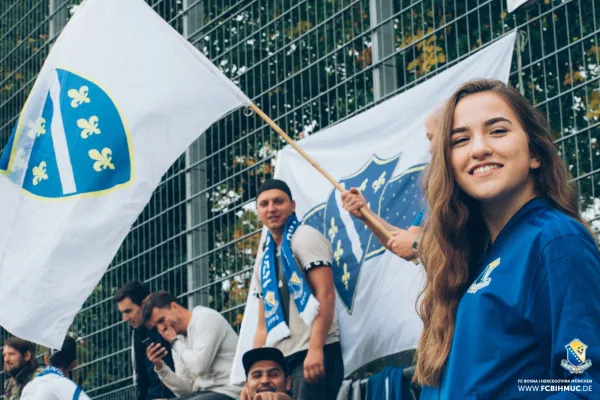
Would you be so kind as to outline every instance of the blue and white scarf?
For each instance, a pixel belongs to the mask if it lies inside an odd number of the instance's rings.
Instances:
[[[64,375],[60,369],[53,366],[47,366],[39,375],[38,373],[38,377],[41,377],[46,375],[53,374],[63,377],[64,377]]]
[[[267,332],[266,346],[272,346],[290,336],[290,330],[286,323],[281,305],[281,300],[279,292],[277,275],[276,244],[270,232],[268,232],[260,271],[261,275],[262,293]],[[302,272],[298,267],[291,248],[291,240],[294,233],[300,224],[296,216],[292,214],[286,221],[280,252],[282,259],[282,266],[289,290],[300,315],[307,326],[311,326],[319,311],[319,302],[312,294]]]

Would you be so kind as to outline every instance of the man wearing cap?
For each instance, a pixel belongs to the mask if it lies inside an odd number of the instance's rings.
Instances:
[[[291,388],[291,378],[287,372],[287,365],[283,354],[279,349],[266,347],[250,350],[244,354],[242,361],[246,375],[246,384],[240,400],[291,400],[292,398],[287,394]]]
[[[21,400],[91,400],[69,377],[76,364],[76,340],[70,337],[66,337],[64,342],[60,351],[49,350],[44,357],[44,361],[47,366],[38,376],[25,386],[22,393]]]
[[[273,179],[265,182],[259,189],[257,197],[257,208],[259,219],[268,229],[261,262],[255,274],[260,286],[254,290],[259,298],[259,318],[254,340],[254,348],[266,346],[278,348],[285,356],[292,382],[292,397],[297,400],[312,399],[332,399],[336,397],[344,376],[338,325],[335,313],[335,293],[332,269],[332,249],[328,240],[314,228],[300,224],[295,214],[295,205],[290,188],[281,180]]]

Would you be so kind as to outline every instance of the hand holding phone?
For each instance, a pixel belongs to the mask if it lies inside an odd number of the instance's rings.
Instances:
[[[157,370],[162,369],[163,365],[164,365],[162,359],[166,356],[168,352],[166,348],[164,348],[161,344],[157,343],[151,343],[147,348],[146,353],[148,358],[154,365]]]
[[[151,337],[147,337],[143,339],[141,343],[142,343],[143,346],[147,349],[148,347],[152,342],[150,338]]]

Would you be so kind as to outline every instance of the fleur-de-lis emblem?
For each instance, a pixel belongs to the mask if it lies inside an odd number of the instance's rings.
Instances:
[[[94,134],[100,134],[101,132],[99,128],[98,129],[98,124],[99,120],[97,116],[92,116],[87,120],[83,118],[77,121],[77,126],[82,129],[80,136],[84,139],[86,139],[90,136]]]
[[[45,125],[47,121],[43,118],[39,118],[35,123],[30,124],[30,128],[27,132],[27,135],[32,139],[33,139],[42,135],[46,133]]]
[[[384,186],[385,182],[385,178],[386,172],[384,171],[377,180],[373,182],[372,187],[375,193],[382,187]]]
[[[32,171],[34,177],[33,178],[33,185],[38,185],[42,180],[46,180],[48,179],[48,175],[46,173],[46,162],[42,161],[39,166],[34,167]]]
[[[18,148],[15,154],[15,159],[13,163],[13,170],[18,170],[23,169],[26,167],[25,156],[25,152],[23,148]]]
[[[343,256],[344,252],[341,246],[341,240],[338,240],[337,243],[337,248],[335,251],[333,256],[337,263],[339,264],[339,261],[342,256]]]
[[[114,170],[115,168],[114,164],[111,163],[112,159],[112,152],[110,148],[104,148],[101,153],[95,149],[89,150],[88,154],[90,158],[96,161],[93,166],[93,169],[98,172],[108,169]]]
[[[90,99],[88,95],[89,88],[87,86],[83,86],[78,89],[80,90],[74,89],[70,89],[67,94],[72,99],[71,103],[71,107],[76,108],[80,105],[84,103],[90,103]]]
[[[333,243],[335,237],[339,230],[338,228],[335,224],[335,218],[332,217],[331,220],[331,227],[328,232],[329,238],[330,236],[330,241]]]
[[[348,268],[346,263],[344,263],[344,267],[343,268],[344,272],[342,276],[342,282],[347,290],[348,290],[349,280],[350,282],[351,275],[348,270]]]
[[[358,189],[360,192],[364,192],[366,190],[368,182],[368,178],[366,178],[361,184],[358,188]]]

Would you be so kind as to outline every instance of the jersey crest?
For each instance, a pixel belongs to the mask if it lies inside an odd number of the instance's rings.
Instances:
[[[486,287],[490,284],[492,280],[490,276],[494,269],[496,269],[500,264],[501,259],[497,257],[497,259],[488,264],[484,270],[468,289],[467,293],[473,294],[482,289]]]
[[[567,359],[561,361],[561,366],[572,374],[582,374],[586,370],[592,366],[592,360],[586,360],[586,350],[588,346],[578,339],[573,339],[569,344],[565,346],[567,353]]]

